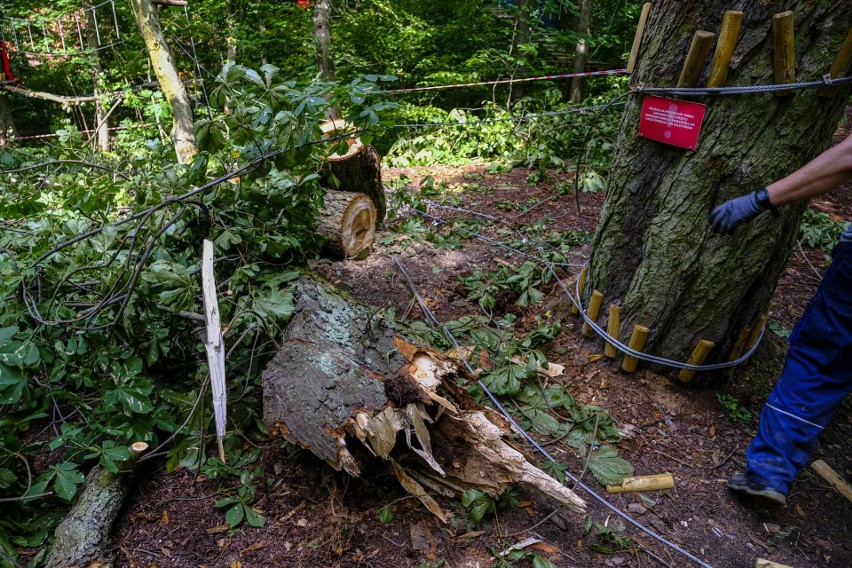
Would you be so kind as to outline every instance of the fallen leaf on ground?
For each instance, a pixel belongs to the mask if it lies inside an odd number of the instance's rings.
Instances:
[[[211,528],[206,529],[207,534],[216,534],[228,531],[230,527],[226,524],[220,524],[222,525],[218,525]]]

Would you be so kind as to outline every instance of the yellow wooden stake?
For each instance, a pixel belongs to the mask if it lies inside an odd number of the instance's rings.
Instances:
[[[610,307],[608,319],[607,332],[609,336],[616,340],[620,340],[620,307],[616,305],[611,305]],[[610,358],[614,358],[617,353],[616,347],[611,343],[606,343],[604,350],[605,355]]]
[[[830,69],[830,77],[834,79],[846,76],[852,63],[852,28],[850,28],[845,40]],[[836,91],[837,87],[824,87],[820,89],[819,94],[822,97],[832,97]]]
[[[786,11],[773,16],[771,23],[772,34],[774,79],[776,84],[795,83],[795,49],[794,16],[792,11]],[[791,91],[778,91],[775,96],[783,96],[791,93]]]
[[[712,47],[715,37],[714,33],[701,30],[695,32],[691,45],[678,82],[676,87],[686,88],[690,88],[695,86],[699,79],[703,70],[705,62]]]
[[[710,75],[707,83],[707,87],[721,87],[725,86],[731,57],[735,48],[740,31],[743,18],[743,11],[731,11],[725,12],[723,19],[720,33],[713,59]]]
[[[577,298],[579,302],[583,295],[586,277],[588,271],[588,267],[584,267],[581,272],[579,278],[578,289],[579,297]],[[577,305],[573,305],[571,310],[572,314],[579,314],[579,309]]]
[[[694,349],[687,362],[688,364],[695,365],[701,365],[715,345],[714,342],[702,339],[698,343]],[[695,370],[682,369],[678,376],[679,380],[683,382],[690,382],[693,378],[696,372]]]
[[[592,321],[597,321],[602,303],[603,295],[600,291],[594,290],[592,294],[586,314]],[[592,337],[594,333],[590,325],[586,322],[583,323],[582,330],[583,335],[587,337]]]
[[[737,359],[741,356],[745,349],[746,340],[749,338],[751,328],[747,326],[740,329],[739,333],[730,353],[728,360],[729,362]],[[723,375],[728,377],[732,376],[736,367],[729,367],[723,371]]]
[[[816,460],[810,466],[822,477],[832,485],[835,489],[849,500],[852,501],[852,486],[846,481],[832,468],[822,460]]]
[[[662,473],[664,474],[630,477],[624,478],[620,484],[614,485],[607,485],[607,492],[611,494],[630,492],[639,492],[674,488],[674,481],[673,476],[669,473]]]
[[[750,336],[746,344],[746,351],[750,349],[757,341],[759,337],[765,326],[769,316],[769,310],[760,315],[753,328]]]
[[[635,34],[633,43],[626,68],[628,73],[632,73],[634,71],[642,38],[649,14],[652,4],[649,2],[643,5],[639,20]]]
[[[642,351],[644,348],[650,332],[649,328],[637,324],[634,327],[629,344],[629,347],[635,351]],[[629,355],[624,357],[622,364],[622,369],[626,372],[633,372],[636,370],[638,363],[638,359]]]

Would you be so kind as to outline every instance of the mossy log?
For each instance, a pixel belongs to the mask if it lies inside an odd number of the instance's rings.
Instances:
[[[364,145],[360,139],[354,136],[346,140],[347,150],[343,154],[333,153],[327,157],[328,165],[321,176],[321,183],[326,186],[341,191],[367,194],[372,199],[377,211],[376,224],[380,224],[384,220],[386,212],[386,202],[381,173],[381,157],[376,149],[371,145]],[[320,125],[320,129],[326,137],[336,137],[352,128],[341,119],[327,121]]]
[[[749,193],[796,170],[828,146],[848,100],[851,87],[843,85],[829,98],[819,98],[817,89],[802,89],[785,98],[766,93],[697,99],[708,106],[696,151],[692,152],[637,136],[643,96],[635,93],[626,101],[583,296],[586,306],[593,290],[601,290],[608,301],[621,306],[621,326],[628,331],[637,323],[650,329],[646,352],[684,362],[701,338],[716,343],[707,364],[727,360],[743,327],[753,327],[770,298],[797,238],[806,202],[780,206],[780,220],[766,214],[738,228],[732,237],[715,234],[709,224],[710,211],[725,200]],[[807,3],[746,1],[730,5],[743,12],[742,30],[730,61],[726,86],[773,85],[771,17],[777,12],[795,8],[797,81],[817,81],[828,71],[846,36],[852,16],[852,3],[841,0]],[[632,82],[637,85],[672,86],[677,79],[694,29],[718,30],[725,12],[714,2],[665,2],[653,4]],[[705,64],[697,85],[704,85],[711,70]]]
[[[88,568],[111,565],[113,557],[111,530],[122,506],[133,479],[132,466],[138,456],[148,449],[148,445],[143,442],[137,442],[130,447],[131,460],[127,464],[127,471],[112,473],[98,465],[91,470],[86,479],[86,484],[68,515],[56,528],[52,550],[46,568],[68,568],[73,567]]]
[[[293,443],[304,447],[336,469],[360,477],[369,461],[388,460],[401,484],[441,520],[448,518],[423,487],[442,487],[438,492],[446,495],[472,487],[496,497],[514,483],[525,485],[575,512],[582,512],[586,506],[578,496],[536,467],[508,440],[509,428],[501,416],[476,404],[456,382],[472,380],[454,354],[444,354],[404,341],[372,307],[360,303],[315,277],[304,275],[297,281],[296,312],[285,332],[281,348],[263,373],[263,410],[266,427]]]
[[[367,195],[359,193],[355,194],[330,190],[326,190],[323,207],[316,218],[318,234],[324,238],[323,250],[332,257],[362,259],[370,253],[375,239],[376,209],[372,201]]]

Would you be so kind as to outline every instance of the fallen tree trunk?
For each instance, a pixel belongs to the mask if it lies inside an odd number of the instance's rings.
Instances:
[[[495,497],[515,483],[525,485],[579,513],[586,505],[578,496],[529,462],[508,438],[509,426],[498,414],[475,403],[455,382],[472,379],[452,356],[411,344],[395,334],[374,309],[360,303],[315,278],[305,275],[297,283],[296,314],[287,328],[281,348],[263,374],[264,420],[270,430],[309,450],[335,468],[359,477],[368,460],[388,459],[399,482],[441,520],[448,518],[425,488],[448,496],[472,487]]]
[[[85,486],[67,517],[57,526],[51,554],[46,565],[47,568],[59,568],[101,566],[110,565],[113,555],[111,541],[112,526],[118,515],[133,478],[131,468],[140,454],[147,450],[149,444],[142,442],[136,442],[130,448],[131,459],[127,463],[128,471],[112,473],[97,465],[88,474]]]
[[[386,202],[381,174],[381,157],[373,146],[363,144],[360,139],[354,136],[346,140],[347,150],[343,153],[334,153],[328,156],[328,167],[321,180],[322,184],[341,191],[361,193],[368,195],[376,207],[377,213],[376,222],[378,226],[384,219],[386,212]],[[352,126],[346,124],[341,118],[320,124],[320,128],[326,137],[336,137],[346,132]]]
[[[317,217],[317,232],[325,239],[323,250],[332,257],[343,258],[363,259],[369,254],[375,241],[376,209],[370,198],[364,194],[356,194],[330,190],[326,190],[324,197],[324,205]]]

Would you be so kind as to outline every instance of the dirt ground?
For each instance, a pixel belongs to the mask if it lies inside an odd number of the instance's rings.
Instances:
[[[559,567],[603,567],[688,566],[696,564],[632,525],[620,530],[618,517],[587,495],[589,517],[632,539],[628,546],[607,554],[589,550],[595,535],[583,533],[584,518],[555,510],[549,502],[520,493],[519,504],[476,526],[441,524],[400,488],[390,473],[380,468],[358,480],[333,471],[304,451],[292,452],[274,440],[261,447],[259,463],[263,470],[255,507],[268,517],[265,527],[228,530],[221,510],[214,507],[220,482],[202,479],[186,469],[168,475],[161,464],[145,472],[118,525],[118,566],[235,567],[244,566],[491,567],[493,554],[533,536],[540,541],[531,547]],[[795,567],[852,566],[852,506],[809,468],[800,475],[784,510],[770,511],[742,503],[727,491],[724,480],[744,466],[744,452],[755,430],[760,408],[780,367],[786,347],[782,339],[772,332],[752,362],[737,371],[733,381],[718,388],[685,387],[647,370],[627,375],[607,360],[588,360],[603,349],[600,341],[587,340],[576,331],[577,319],[567,316],[560,336],[547,349],[551,361],[566,365],[569,391],[582,401],[606,407],[625,437],[617,446],[640,475],[671,472],[677,481],[674,490],[610,496],[590,478],[585,479],[610,503],[656,533],[709,564],[719,568],[752,566],[758,556]],[[476,314],[477,306],[467,302],[458,276],[478,267],[494,267],[498,261],[520,262],[481,239],[465,241],[462,249],[440,249],[416,240],[410,244],[379,244],[367,261],[318,262],[313,269],[366,303],[389,307],[413,319],[422,318],[409,286],[393,262],[397,257],[440,321]],[[462,168],[384,170],[385,181],[406,174],[413,184],[428,174],[451,184],[477,184],[485,189],[466,195],[464,207],[501,219],[518,215],[526,223],[546,218],[553,229],[577,229],[581,224],[570,192],[523,214],[524,207],[557,194],[556,183],[568,175],[529,185],[527,169],[489,176],[482,165]],[[826,253],[805,247],[795,250],[776,290],[771,318],[780,330],[792,328],[826,267]],[[848,478],[851,472],[852,411],[846,403],[824,434],[816,454]],[[846,187],[814,202],[813,207],[842,219],[852,219],[852,187]],[[601,193],[579,195],[584,224],[591,231],[600,210]],[[548,448],[575,473],[583,466],[570,450],[557,444]],[[752,418],[737,419],[718,401],[717,393],[730,395]],[[443,219],[465,214],[431,207],[428,213]],[[377,513],[388,506],[395,512],[392,522],[383,525]],[[519,318],[534,316],[546,308],[515,309]],[[576,247],[576,260],[588,256],[585,247]],[[446,510],[460,510],[461,504],[443,501]],[[548,302],[562,294],[558,289],[548,289]],[[529,558],[515,565],[531,566]]]

